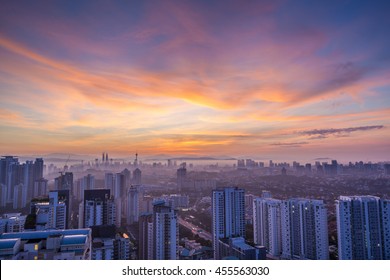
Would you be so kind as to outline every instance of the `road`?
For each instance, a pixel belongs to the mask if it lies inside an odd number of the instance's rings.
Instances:
[[[212,237],[211,233],[207,232],[203,229],[189,222],[182,219],[183,218],[178,218],[178,220],[179,224],[183,226],[192,231],[193,234],[197,234],[201,239],[212,241]]]

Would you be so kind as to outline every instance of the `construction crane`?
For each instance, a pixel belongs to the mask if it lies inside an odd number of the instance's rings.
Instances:
[[[62,176],[65,171],[65,169],[67,166],[67,164],[70,158],[70,154],[69,154],[64,166],[62,171],[59,172],[61,176]]]

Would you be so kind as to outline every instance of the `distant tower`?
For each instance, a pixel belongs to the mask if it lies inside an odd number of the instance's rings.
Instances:
[[[133,186],[131,186],[128,191],[127,194],[127,212],[126,214],[127,224],[132,224],[138,222],[139,214],[139,198],[138,191],[137,187]]]
[[[153,214],[151,213],[145,213],[139,217],[139,237],[138,256],[140,260],[153,260]]]
[[[178,169],[177,170],[177,188],[179,192],[183,190],[185,185],[186,179],[187,181],[186,172],[187,171],[186,168],[183,166],[182,166]]]
[[[36,215],[36,219],[35,230],[58,229],[66,229],[67,222],[67,216],[66,205],[65,201],[61,200],[61,197],[59,193],[55,191],[49,192],[49,196],[44,199],[31,200],[30,213]]]
[[[108,153],[106,153],[105,160],[107,163],[108,161]]]
[[[135,155],[136,157],[134,161],[134,166],[137,167],[138,165],[138,154],[137,151]]]
[[[105,158],[105,153],[103,151],[102,156],[102,162],[104,162]]]
[[[138,168],[136,168],[133,172],[133,181],[134,185],[141,185],[142,181],[141,178],[142,180],[142,173],[140,169]]]

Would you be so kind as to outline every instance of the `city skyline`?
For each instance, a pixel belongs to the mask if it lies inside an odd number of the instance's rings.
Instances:
[[[387,34],[389,2],[383,1],[328,1],[324,4],[301,1],[227,1],[183,1],[145,2],[141,1],[100,3],[90,2],[30,2],[4,3],[0,13],[0,121],[2,154],[25,155],[59,153],[98,155],[104,150],[115,156],[140,152],[144,155],[238,156],[242,155],[279,160],[311,160],[322,157],[346,161],[385,161],[390,149],[389,93],[390,86],[389,39]]]

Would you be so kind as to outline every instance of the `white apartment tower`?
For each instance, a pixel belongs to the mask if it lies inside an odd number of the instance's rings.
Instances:
[[[177,215],[176,211],[169,206],[165,205],[165,202],[155,202],[153,209],[153,255],[155,260],[174,260],[178,259],[178,255],[177,244],[178,234]]]
[[[281,207],[281,220],[282,242],[282,259],[313,259],[324,260],[329,258],[328,247],[327,211],[326,207],[322,200],[296,199],[288,199],[290,200],[283,201]]]
[[[244,189],[229,187],[227,188],[212,190],[212,233],[213,239],[214,259],[220,259],[221,255],[219,251],[219,239],[233,237],[245,237],[245,208]]]
[[[281,207],[282,201],[280,200],[269,198],[256,198],[253,202],[253,219],[254,241],[255,245],[265,246],[268,254],[278,258],[281,254],[282,249],[281,240]]]
[[[49,192],[48,198],[41,199],[32,199],[29,213],[36,214],[36,223],[35,230],[60,229],[66,229],[66,223],[67,219],[66,214],[66,205],[64,201],[59,200],[58,192],[54,191],[55,192]]]
[[[373,259],[377,260],[384,259],[390,259],[390,200],[384,200],[374,196],[340,196],[336,203],[336,208],[339,252],[339,259],[347,259],[368,260]]]

